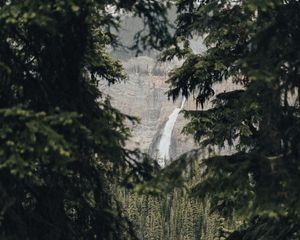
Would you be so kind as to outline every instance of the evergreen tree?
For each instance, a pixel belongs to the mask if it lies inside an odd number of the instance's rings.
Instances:
[[[104,99],[97,85],[99,81],[106,81],[111,84],[121,80],[125,77],[120,63],[110,58],[106,51],[107,46],[116,43],[116,39],[112,32],[119,27],[120,16],[113,11],[129,12],[144,19],[146,31],[137,35],[135,48],[155,47],[159,49],[168,39],[167,26],[165,16],[167,5],[162,1],[135,0],[125,1],[85,0],[0,0],[0,227],[0,239],[126,239],[135,238],[130,225],[122,215],[119,206],[110,190],[112,182],[123,180],[125,169],[137,173],[141,167],[135,161],[138,153],[126,150],[125,145],[129,132],[123,120],[135,121],[130,117],[124,115],[112,107],[108,99]]]
[[[300,56],[300,2],[296,0],[270,0],[266,1],[250,0],[245,1],[217,0],[177,0],[178,14],[174,45],[164,52],[162,59],[167,60],[176,57],[184,60],[183,65],[172,72],[169,80],[171,87],[169,93],[175,100],[181,93],[186,97],[193,97],[201,108],[207,100],[212,102],[212,108],[186,112],[186,116],[191,119],[184,132],[192,134],[202,147],[225,147],[229,145],[232,150],[227,156],[217,155],[203,161],[203,181],[193,188],[193,193],[199,196],[210,196],[212,209],[217,210],[228,218],[234,215],[239,217],[244,223],[238,230],[227,236],[230,240],[285,239],[300,239],[300,233],[300,192],[299,188],[300,178],[300,114],[299,110]],[[189,40],[196,35],[202,35],[207,49],[203,54],[193,53]],[[217,83],[225,83],[226,79],[236,85],[238,90],[228,91],[216,94],[214,88]]]

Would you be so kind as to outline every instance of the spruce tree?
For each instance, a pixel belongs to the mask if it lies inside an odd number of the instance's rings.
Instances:
[[[194,98],[199,108],[194,111],[186,111],[189,122],[185,129],[186,133],[192,134],[201,147],[231,147],[231,151],[225,155],[217,155],[203,160],[203,180],[193,188],[193,193],[198,196],[209,196],[213,209],[223,214],[228,219],[233,216],[238,217],[243,223],[240,227],[226,238],[233,240],[300,239],[300,204],[299,200],[300,194],[299,186],[300,180],[300,114],[299,110],[300,56],[300,2],[296,0],[270,0],[266,1],[250,0],[245,1],[217,0],[177,0],[178,13],[174,45],[164,52],[162,59],[167,60],[176,57],[184,60],[183,65],[172,72],[169,79],[170,87],[169,95],[175,99],[181,94],[188,98]],[[190,39],[198,35],[202,36],[207,49],[204,53],[194,53],[190,46]],[[226,80],[236,85],[236,90],[222,92],[216,94],[215,87],[217,83],[226,84]],[[213,106],[209,109],[202,108],[209,100]]]
[[[151,47],[160,48],[168,39],[167,24],[165,20],[166,4],[162,1],[133,0],[129,1],[79,0],[0,0],[0,239],[64,239],[130,239],[135,237],[130,225],[122,215],[119,205],[111,192],[112,183],[123,181],[127,170],[137,174],[142,167],[136,162],[139,153],[125,149],[125,142],[130,134],[124,120],[135,120],[123,114],[111,106],[109,100],[103,97],[98,87],[99,80],[112,84],[125,78],[122,67],[118,61],[112,59],[107,52],[107,46],[117,44],[114,34],[118,28],[121,15],[115,12],[133,14],[144,19],[146,31],[137,35],[135,45],[136,49]]]

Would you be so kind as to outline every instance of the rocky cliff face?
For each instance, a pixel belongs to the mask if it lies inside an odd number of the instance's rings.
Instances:
[[[182,98],[174,102],[167,97],[166,92],[169,87],[166,81],[168,78],[168,72],[181,63],[177,62],[158,64],[155,59],[147,56],[140,57],[132,57],[127,60],[123,60],[122,62],[128,77],[126,81],[108,87],[105,85],[100,86],[101,90],[110,96],[113,106],[124,113],[140,118],[140,124],[131,127],[132,131],[132,135],[127,144],[128,149],[138,148],[152,157],[157,158],[158,154],[157,150],[164,128],[169,116],[175,108],[181,106]],[[183,113],[180,113],[175,124],[172,134],[170,150],[170,158],[174,159],[178,157],[182,154],[198,147],[194,142],[192,136],[182,135],[182,128],[186,125],[188,120],[184,118]],[[214,85],[214,89],[216,94],[227,91],[231,91],[240,87],[229,80],[221,84]],[[185,102],[183,110],[192,110],[196,108],[196,104],[191,97]],[[204,104],[204,109],[211,108],[211,102]],[[231,151],[228,149],[223,149],[223,155]]]
[[[168,90],[167,77],[167,73],[175,64],[157,64],[153,58],[145,56],[142,57],[132,58],[127,61],[123,60],[123,64],[128,76],[127,81],[109,87],[102,85],[100,89],[110,96],[113,106],[125,113],[140,118],[140,124],[132,127],[132,137],[127,144],[129,148],[138,148],[156,158],[157,156],[157,149],[163,129],[169,116],[173,111],[177,107],[181,104],[181,98],[174,102],[168,99],[166,92]],[[173,130],[170,149],[170,157],[173,159],[186,152],[196,147],[191,136],[186,136],[180,133],[186,122],[181,112],[176,122]],[[189,101],[187,101],[184,108],[190,108],[195,105]]]
[[[174,61],[171,63],[158,64],[156,60],[157,52],[152,50],[142,53],[145,56],[135,57],[135,51],[129,51],[123,48],[111,50],[111,54],[122,62],[128,77],[127,81],[109,87],[101,85],[101,90],[111,96],[113,106],[125,113],[140,118],[140,124],[132,128],[132,137],[126,145],[130,148],[138,148],[156,158],[158,155],[157,149],[165,125],[169,116],[175,108],[180,106],[181,98],[174,102],[167,98],[166,92],[169,87],[166,81],[168,77],[168,72],[175,67],[180,65],[180,62]],[[171,140],[171,144],[169,154],[171,159],[174,159],[186,152],[196,148],[192,136],[186,136],[181,133],[183,128],[187,122],[182,113],[178,117],[173,130]],[[120,41],[124,46],[131,46],[135,33],[143,28],[143,23],[140,18],[126,15],[122,17],[122,26],[121,30],[118,34]],[[205,48],[200,38],[196,38],[189,43],[191,43],[191,48],[196,52],[204,52]],[[188,99],[184,105],[184,109],[195,109],[196,106],[192,99]],[[175,8],[169,10],[169,18],[171,22],[176,18]]]

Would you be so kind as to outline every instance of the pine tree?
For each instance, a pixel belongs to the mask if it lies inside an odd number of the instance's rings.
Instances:
[[[187,111],[186,115],[190,121],[184,131],[193,135],[202,148],[215,147],[225,148],[227,144],[232,149],[227,156],[219,155],[203,160],[203,181],[193,188],[193,193],[198,196],[210,196],[212,209],[217,210],[228,219],[233,216],[237,216],[245,223],[227,238],[232,240],[251,239],[300,239],[300,204],[299,199],[300,165],[299,157],[300,145],[300,116],[299,112],[300,54],[299,42],[300,30],[300,2],[295,0],[271,0],[267,1],[249,0],[245,1],[215,0],[177,0],[178,14],[174,45],[164,52],[162,59],[167,60],[176,57],[184,60],[183,65],[172,72],[169,79],[170,87],[169,95],[175,99],[181,94],[187,97],[193,97],[200,108],[194,111]],[[194,53],[190,46],[190,39],[196,35],[201,35],[207,48],[206,53]],[[226,80],[236,85],[235,90],[216,93],[215,86],[219,83],[226,84]],[[212,109],[201,109],[207,101],[211,101]]]

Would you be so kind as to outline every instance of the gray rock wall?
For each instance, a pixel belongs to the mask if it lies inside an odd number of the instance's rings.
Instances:
[[[140,148],[143,152],[148,153],[155,158],[157,155],[156,147],[157,147],[165,124],[173,110],[181,104],[180,100],[173,102],[167,98],[166,92],[168,89],[168,85],[165,81],[167,80],[167,72],[172,68],[172,64],[164,64],[160,65],[155,62],[155,60],[149,57],[143,56],[144,57],[132,58],[123,62],[124,67],[128,75],[128,79],[124,82],[116,84],[111,86],[101,85],[100,89],[110,96],[113,106],[125,113],[139,118],[141,123],[136,126],[131,126],[132,132],[132,136],[127,145],[130,148]],[[170,154],[171,158],[175,158],[185,152],[196,147],[191,136],[185,136],[181,134],[182,129],[186,123],[182,113],[180,114],[175,125],[172,137],[172,141],[170,149]],[[193,105],[187,101],[186,106]]]

